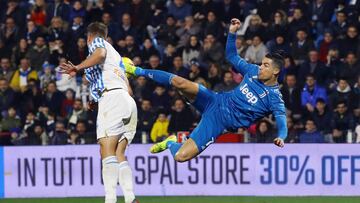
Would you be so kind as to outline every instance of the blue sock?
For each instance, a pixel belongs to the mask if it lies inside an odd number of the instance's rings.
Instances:
[[[168,141],[167,144],[167,146],[171,153],[174,158],[175,158],[175,156],[179,149],[181,148],[182,144],[183,143],[179,143],[172,141]]]
[[[171,80],[175,75],[164,71],[148,69],[144,69],[139,67],[136,67],[135,74],[138,76],[143,76],[147,78],[149,78],[155,81],[156,82],[166,86],[170,86],[171,84]]]

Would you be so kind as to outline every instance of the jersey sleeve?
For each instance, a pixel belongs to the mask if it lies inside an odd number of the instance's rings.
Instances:
[[[91,44],[89,48],[89,50],[91,53],[95,51],[98,48],[105,48],[105,46],[104,39],[100,38],[101,37],[96,37]]]
[[[288,132],[287,126],[286,113],[284,102],[282,99],[281,93],[277,89],[274,95],[271,99],[271,109],[272,113],[275,118],[276,123],[278,131],[278,137],[284,140],[287,136]]]
[[[236,71],[237,71],[243,75],[244,76],[250,69],[257,68],[258,70],[258,66],[253,64],[248,63],[242,58],[237,54],[236,45],[235,47],[236,39],[236,34],[229,33],[228,36],[226,44],[226,51],[225,49],[226,55],[226,59],[232,64]]]

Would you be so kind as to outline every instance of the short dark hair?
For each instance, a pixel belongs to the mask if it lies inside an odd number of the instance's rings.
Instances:
[[[106,25],[100,22],[94,22],[90,24],[89,24],[87,28],[87,32],[88,34],[92,34],[97,35],[104,38],[106,37],[108,33],[108,29]]]
[[[276,68],[280,69],[281,70],[285,63],[284,60],[285,51],[284,53],[281,49],[280,51],[278,51],[271,53],[266,54],[266,56],[264,57],[271,59]]]

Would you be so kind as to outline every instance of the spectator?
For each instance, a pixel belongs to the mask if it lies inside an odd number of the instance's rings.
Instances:
[[[231,72],[230,71],[226,71],[223,76],[223,82],[216,85],[215,86],[213,90],[216,92],[227,92],[232,90],[238,85],[233,81],[233,77]]]
[[[88,132],[88,126],[86,122],[86,121],[79,120],[76,125],[75,131],[79,134],[79,137],[85,140],[85,144],[95,144],[96,142],[96,137],[95,133]]]
[[[335,109],[339,101],[341,101],[345,102],[347,107],[348,107],[349,111],[352,111],[353,109],[353,104],[355,97],[350,85],[349,84],[346,79],[347,78],[341,78],[338,80],[338,84],[336,87],[335,91],[329,96],[330,106],[333,109]]]
[[[14,71],[13,71],[11,66],[10,59],[5,57],[0,59],[0,78],[4,78],[8,81],[10,81],[14,73]]]
[[[315,29],[317,34],[321,36],[324,32],[325,27],[328,23],[330,20],[333,13],[332,13],[334,9],[333,5],[330,1],[320,0],[315,0],[317,1],[313,1],[309,6],[309,13],[311,16],[311,23]]]
[[[17,41],[19,37],[19,28],[12,17],[7,17],[6,21],[4,26],[0,28],[0,39],[3,40],[4,45],[5,49],[10,50],[15,46]],[[2,57],[9,57],[10,52],[4,52]]]
[[[56,89],[56,84],[53,80],[52,82],[48,83],[48,85],[45,89],[45,91],[43,97],[43,103],[44,105],[49,107],[50,111],[55,113],[56,115],[60,115],[61,109],[61,105],[63,101],[64,97],[62,93]]]
[[[75,131],[71,131],[69,135],[68,141],[67,139],[68,144],[76,145],[81,144],[85,144],[85,139],[79,136],[79,134]]]
[[[288,136],[287,137],[285,141],[287,143],[298,143],[299,141],[298,132],[294,124],[294,122],[292,118],[293,117],[287,117]]]
[[[328,79],[328,71],[326,71],[326,69],[325,64],[320,61],[319,60],[319,56],[317,51],[315,50],[310,50],[308,56],[308,60],[300,66],[298,73],[298,81],[302,82],[305,81],[305,77],[310,74],[314,75],[316,79],[318,84],[324,87]]]
[[[75,92],[73,90],[69,89],[65,91],[65,97],[62,102],[61,106],[61,110],[60,114],[62,118],[69,116],[69,115],[73,110],[75,95],[74,96]]]
[[[285,41],[285,39],[284,35],[279,34],[277,35],[276,35],[274,40],[270,41],[267,43],[267,47],[270,53],[278,52],[280,51],[284,51],[286,53],[290,53],[290,45],[289,43]]]
[[[185,47],[189,40],[191,35],[197,35],[201,32],[201,28],[199,24],[196,23],[191,15],[190,16],[186,16],[185,21],[181,27],[176,30],[176,34],[179,39],[179,40],[177,43],[177,48],[181,47]]]
[[[86,10],[82,7],[84,6],[82,5],[80,0],[75,0],[77,1],[74,1],[73,5],[70,11],[70,22],[72,22],[75,18],[80,17],[81,17],[83,20],[86,14]]]
[[[196,59],[199,58],[200,53],[201,45],[199,41],[197,36],[195,35],[191,35],[190,38],[189,42],[185,47],[182,53],[182,57],[184,66],[186,67],[190,67],[190,62],[192,59]]]
[[[324,39],[320,42],[319,51],[319,60],[324,63],[327,63],[327,59],[328,53],[331,47],[337,47],[336,44],[333,39],[333,35],[331,31],[325,31],[324,35]]]
[[[236,39],[236,47],[238,55],[242,57],[243,58],[245,58],[246,51],[248,47],[248,46],[244,38],[243,37],[238,35]]]
[[[72,22],[71,26],[67,31],[66,36],[67,34],[67,41],[66,46],[71,48],[75,45],[76,45],[78,39],[80,38],[84,38],[85,34],[85,28],[83,20],[83,17],[80,15],[78,15],[74,17],[74,19],[70,22]]]
[[[168,13],[172,15],[178,20],[183,21],[186,17],[191,16],[192,12],[192,7],[184,0],[175,0],[169,4],[168,9]]]
[[[164,112],[159,112],[158,116],[151,130],[150,136],[153,143],[159,142],[168,136],[168,131],[169,121]]]
[[[300,143],[324,143],[324,138],[319,131],[318,131],[315,123],[314,120],[310,119],[306,119],[305,129],[306,130],[301,133],[300,132],[299,139]]]
[[[301,94],[301,103],[303,107],[306,111],[310,113],[314,112],[315,104],[316,106],[316,101],[321,98],[322,99],[325,101],[327,101],[327,97],[326,90],[316,84],[315,76],[310,74],[306,76],[306,84]]]
[[[326,104],[326,101],[321,98],[319,98],[318,100],[317,98],[315,109],[313,113],[312,114],[312,118],[315,123],[316,127],[317,125],[317,130],[324,136],[324,140],[327,142],[333,142],[332,139],[331,134],[331,130],[329,127],[330,122],[331,124],[332,118],[332,113],[331,108],[330,110]]]
[[[30,143],[33,142],[32,139],[37,143],[35,144],[44,145],[48,145],[49,143],[49,138],[44,129],[39,123],[35,123],[34,128],[32,134],[34,134],[28,137],[30,137],[30,141],[29,145],[33,145]]]
[[[146,77],[141,76],[139,77],[137,77],[135,81],[134,81],[132,86],[134,97],[135,95],[135,100],[138,102],[142,102],[145,98],[145,100],[149,98],[150,98],[151,94],[148,93],[152,91],[151,83],[144,78]]]
[[[132,26],[131,17],[129,13],[124,13],[122,16],[121,24],[119,32],[119,39],[125,39],[125,37],[130,35],[131,36],[135,37],[135,38],[138,42],[139,38],[137,31],[138,32],[135,27]]]
[[[297,85],[296,76],[293,74],[287,74],[285,78],[285,83],[280,89],[282,96],[283,94],[283,99],[285,103],[285,105],[291,116],[297,119],[301,117],[302,110],[301,101],[301,90]]]
[[[150,132],[152,127],[155,120],[155,115],[153,111],[152,110],[152,106],[150,100],[146,99],[143,99],[141,102],[140,108],[138,113],[138,117],[137,132],[135,137],[133,141],[137,142],[135,143],[140,143],[140,140],[139,140],[142,133],[144,132],[148,135],[150,135]]]
[[[67,144],[67,141],[68,135],[66,131],[64,123],[58,121],[55,125],[55,130],[54,134],[51,138],[50,143],[52,145],[63,145]]]
[[[68,110],[70,111],[66,114],[68,122],[68,128],[73,129],[75,129],[76,124],[81,120],[82,121],[86,121],[88,120],[88,116],[86,111],[84,109],[83,104],[81,99],[75,99],[73,102],[72,108]]]
[[[157,38],[160,45],[164,46],[170,43],[175,44],[177,43],[179,38],[178,37],[176,33],[177,29],[176,23],[176,19],[172,15],[168,15],[166,18],[166,22],[165,24],[161,24],[157,32]]]
[[[9,107],[7,111],[7,116],[6,116],[2,119],[0,124],[1,128],[1,132],[7,132],[11,130],[18,129],[20,129],[21,125],[21,121],[19,117],[18,117],[16,113],[17,113],[15,108],[13,107]]]
[[[259,143],[271,143],[273,141],[274,137],[272,132],[272,128],[270,123],[269,122],[265,120],[261,120],[256,126],[256,142]]]
[[[348,27],[347,21],[346,23],[347,17],[347,16],[344,10],[340,10],[336,12],[336,21],[331,23],[329,27],[331,27],[330,28],[334,34],[335,38],[340,39],[344,39],[346,35],[347,25]]]
[[[65,51],[64,42],[61,40],[56,40],[52,42],[49,42],[49,47],[50,55],[48,59],[48,62],[51,64],[55,64],[55,65],[59,64],[59,58],[60,58],[65,55]],[[71,51],[72,50],[74,49],[70,47]]]
[[[26,32],[24,36],[23,37],[28,41],[26,42],[30,45],[33,45],[37,38],[38,37],[42,35],[42,32],[39,26],[35,24],[35,22],[30,20],[30,21],[27,22]]]
[[[137,45],[133,36],[129,35],[125,37],[125,48],[120,50],[119,51],[122,56],[127,56],[125,57],[133,58],[140,55],[140,51]]]
[[[176,133],[180,131],[189,131],[192,127],[194,120],[194,116],[191,111],[186,105],[185,107],[185,102],[181,99],[176,99],[172,108],[172,110],[170,113],[170,120],[168,130],[171,133]]]
[[[139,0],[132,0],[129,11],[130,11],[131,18],[132,20],[132,24],[140,33],[144,33],[147,24],[148,24],[150,17],[150,8],[148,2],[149,1]],[[140,36],[143,37],[145,36]]]
[[[144,63],[148,63],[149,61],[150,56],[154,55],[158,55],[158,56],[160,55],[158,51],[154,48],[153,44],[150,39],[148,39],[148,38],[144,40],[141,52],[141,57]]]
[[[269,39],[274,39],[278,36],[283,36],[284,41],[287,41],[288,39],[288,38],[284,36],[287,34],[289,27],[288,29],[287,21],[287,17],[286,13],[282,10],[278,10],[274,13],[272,21],[268,29],[269,29],[268,33],[269,37]]]
[[[331,126],[332,126],[332,133],[333,139],[335,143],[345,143],[346,141],[347,132],[353,130],[355,126],[354,125],[354,120],[352,115],[351,112],[349,112],[345,102],[341,101],[339,101],[336,107],[336,111],[333,115]]]
[[[177,51],[174,45],[170,43],[168,44],[167,44],[163,54],[163,65],[166,67],[172,67],[174,58],[178,55]],[[168,68],[167,70],[169,70]]]
[[[213,89],[217,84],[221,83],[222,78],[221,77],[222,74],[219,65],[215,63],[211,63],[209,69],[207,77],[207,81],[208,80],[210,84],[210,88]]]
[[[20,115],[23,116],[25,112],[26,113],[30,111],[35,111],[39,108],[43,101],[42,100],[42,93],[40,88],[39,87],[38,81],[33,79],[29,79],[27,87],[27,90],[20,95],[19,103],[20,111]]]
[[[200,60],[205,63],[222,63],[224,60],[224,50],[223,46],[220,42],[216,41],[213,35],[210,34],[206,36],[204,40],[203,48],[200,53]]]
[[[62,92],[66,91],[67,89],[71,89],[74,91],[76,91],[77,88],[76,79],[75,77],[70,77],[70,76],[66,74],[62,74],[61,69],[59,66],[55,68],[56,76],[55,78],[56,82],[57,89]],[[59,59],[59,64],[65,63],[67,61],[66,58],[63,57]]]
[[[181,77],[187,78],[189,73],[189,70],[184,68],[183,63],[183,61],[181,57],[182,56],[175,56],[173,60],[173,67],[171,71],[173,73],[176,75],[180,76]]]
[[[48,63],[49,62],[46,62],[42,65],[43,69],[43,70],[40,77],[40,88],[42,89],[48,85],[48,83],[55,80],[55,76],[53,72],[54,67],[53,65]]]
[[[4,16],[9,17],[11,17],[15,22],[18,27],[23,28],[25,25],[27,12],[19,5],[19,1],[17,0],[9,0],[7,3],[7,8],[6,12]],[[4,22],[2,18],[0,22]],[[4,15],[2,14],[0,14],[0,15]]]
[[[257,36],[262,39],[266,39],[265,36],[266,31],[264,26],[262,24],[262,20],[260,16],[256,14],[253,14],[251,17],[249,26],[247,28],[245,34],[245,38],[247,42],[247,44],[251,44],[251,41],[253,41],[254,37]]]
[[[205,76],[205,74],[201,68],[199,63],[196,59],[192,59],[194,60],[191,60],[190,72],[188,76],[189,80],[194,81],[195,81],[199,78],[204,78]]]
[[[248,48],[245,55],[245,59],[251,63],[261,64],[262,63],[262,59],[264,58],[268,51],[265,45],[264,45],[260,36],[257,35],[252,38],[252,42],[250,46]]]
[[[358,75],[357,82],[354,86],[353,88],[354,94],[355,99],[354,99],[353,103],[354,109],[354,114],[357,119],[360,119],[360,75]],[[360,140],[360,137],[359,138]]]
[[[35,45],[29,49],[27,53],[27,57],[29,60],[32,68],[38,72],[42,71],[41,70],[41,68],[44,63],[44,62],[49,60],[49,56],[50,54],[49,49],[46,44],[44,37],[40,36],[39,36],[36,38]]]
[[[30,18],[36,25],[40,26],[44,26],[46,22],[46,7],[45,0],[36,0],[34,5],[33,6],[31,11]]]
[[[9,87],[8,81],[4,78],[0,78],[0,115],[4,115],[6,112],[10,107],[10,106],[15,104],[15,92],[10,88]]]
[[[10,83],[10,87],[15,91],[19,92],[19,91],[23,92],[26,91],[27,87],[28,80],[32,79],[37,80],[38,80],[38,76],[37,72],[30,67],[29,60],[26,58],[22,58],[20,61],[20,65],[18,70],[16,70],[12,78]]]
[[[56,16],[51,19],[51,24],[48,29],[48,40],[52,42],[53,41],[58,40],[62,40],[62,41],[66,40],[66,31],[63,19],[60,17]]]
[[[289,35],[289,39],[292,40],[296,40],[299,30],[301,30],[305,33],[309,33],[311,27],[309,22],[306,19],[306,18],[303,13],[304,10],[302,8],[298,7],[296,7],[293,11],[293,15],[290,15],[289,18],[289,28],[290,30]]]
[[[119,24],[113,22],[112,19],[112,17],[109,12],[104,12],[102,15],[102,23],[103,23],[107,26],[108,30],[108,36],[112,38],[112,39],[116,41],[119,40],[120,36]]]
[[[74,64],[79,64],[84,60],[85,60],[88,55],[88,49],[87,45],[86,40],[85,38],[79,38],[77,41],[77,45],[75,48],[68,51],[69,55],[69,60]]]
[[[291,53],[294,58],[296,66],[297,65],[299,65],[303,63],[306,59],[309,51],[314,49],[314,44],[309,38],[308,40],[308,36],[305,30],[303,29],[299,29],[296,33],[296,39],[291,45]]]
[[[233,18],[240,18],[240,8],[236,1],[228,0],[224,0],[220,2],[220,5],[216,8],[217,12],[219,12],[218,16],[221,17],[221,21],[226,23],[231,21],[230,20]]]
[[[21,40],[20,38],[18,45],[12,50],[12,54],[11,59],[12,63],[18,65],[20,64],[20,60],[23,58],[25,58],[28,51],[28,45],[26,41],[26,39],[22,38]]]
[[[203,27],[204,27],[203,35],[205,36],[209,34],[213,35],[217,41],[223,41],[224,35],[224,30],[222,25],[218,19],[216,14],[215,11],[209,11],[207,14],[207,20],[204,25]]]
[[[344,39],[339,40],[339,49],[340,57],[343,58],[350,52],[355,53],[360,49],[358,48],[360,43],[359,38],[357,26],[351,25],[347,28],[347,32],[346,35]]]
[[[170,100],[168,95],[167,95],[165,87],[161,85],[157,85],[154,90],[154,91],[151,96],[151,102],[156,110],[163,109],[167,109],[169,106],[169,100]]]
[[[357,77],[359,74],[360,76],[360,62],[359,62],[357,57],[356,56],[353,52],[349,52],[346,56],[346,57],[343,64],[340,67],[338,73],[337,71],[338,76],[343,77],[345,77],[350,84],[352,85],[356,83]]]
[[[54,17],[58,17],[67,22],[71,22],[70,19],[70,11],[71,9],[69,3],[61,0],[56,0],[53,2],[48,2],[46,12],[47,15],[45,16],[47,17],[46,21],[46,25],[49,25],[49,23],[53,18]]]

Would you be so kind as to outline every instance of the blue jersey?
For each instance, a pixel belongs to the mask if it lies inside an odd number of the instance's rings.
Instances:
[[[219,95],[221,100],[220,107],[223,110],[222,117],[224,124],[227,128],[233,128],[246,127],[250,125],[255,121],[269,114],[273,114],[276,120],[277,126],[279,130],[279,137],[285,139],[287,135],[286,116],[285,106],[278,85],[272,86],[267,86],[258,80],[259,66],[248,63],[237,54],[235,45],[236,35],[229,33],[226,49],[226,58],[233,64],[234,68],[244,76],[243,80],[240,85],[230,92]]]

